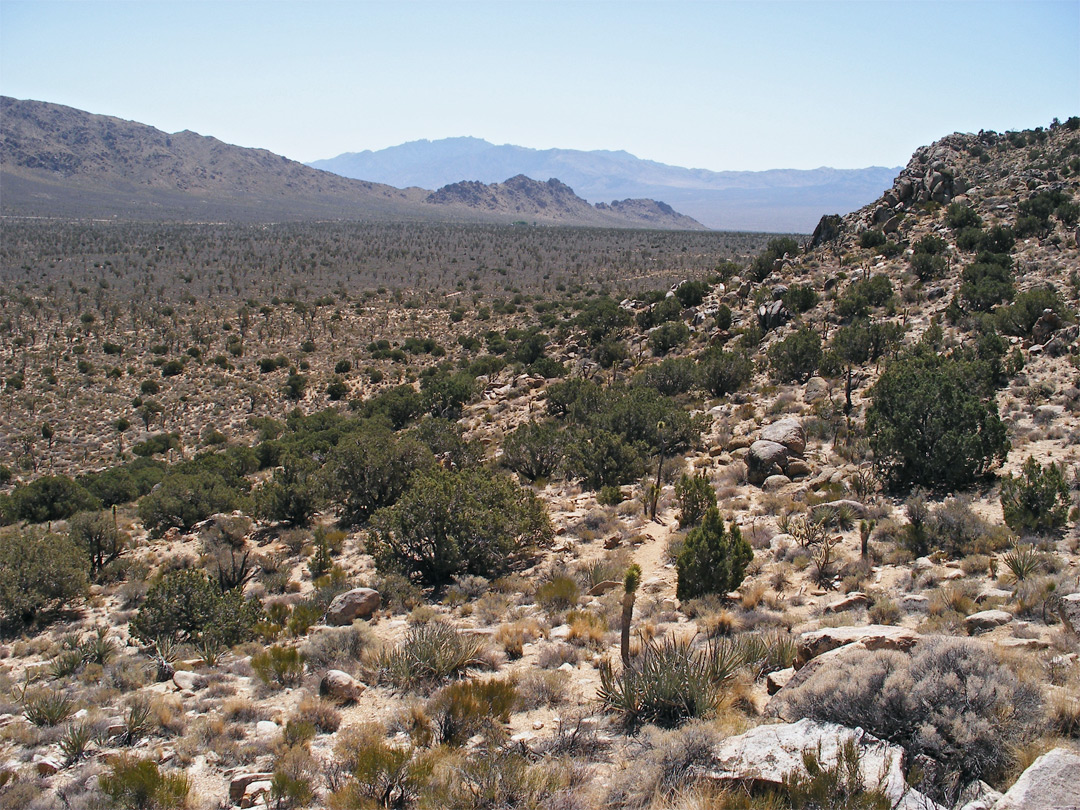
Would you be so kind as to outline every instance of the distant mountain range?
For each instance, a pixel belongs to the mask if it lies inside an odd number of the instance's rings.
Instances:
[[[145,125],[49,103],[0,97],[0,214],[22,216],[198,221],[393,220],[508,223],[518,221],[540,224],[629,228],[702,229],[702,225],[655,200],[628,200],[610,205],[592,206],[559,181],[541,182],[518,176],[498,185],[458,184],[432,192],[419,188],[402,189],[319,170],[264,150],[238,147],[189,131],[169,134]]]
[[[461,181],[495,182],[519,174],[539,180],[557,178],[593,204],[626,198],[658,198],[713,229],[811,233],[823,214],[845,214],[875,200],[892,182],[902,167],[883,168],[746,171],[716,171],[683,168],[640,159],[624,151],[537,150],[513,145],[495,145],[479,138],[463,137],[432,141],[420,140],[381,150],[349,153],[307,164],[344,176],[402,187],[436,188]]]

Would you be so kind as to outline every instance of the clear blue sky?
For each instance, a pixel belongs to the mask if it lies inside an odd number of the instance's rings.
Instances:
[[[146,123],[170,132],[187,129],[306,161],[425,138],[467,135],[538,148],[619,149],[666,163],[717,170],[903,165],[915,148],[951,132],[1029,128],[1080,113],[1080,1],[1056,2],[614,2],[220,2],[79,2],[0,0],[0,94],[59,103]]]

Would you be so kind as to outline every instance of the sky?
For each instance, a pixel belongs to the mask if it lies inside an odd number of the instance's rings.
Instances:
[[[146,0],[118,2],[42,0],[0,0],[0,95],[41,100],[145,123],[169,132],[189,129],[236,145],[264,148],[302,162],[417,140],[467,135],[534,148],[611,149],[673,165],[720,170],[905,165],[914,149],[955,131],[1024,129],[1080,114],[1080,0],[862,2],[634,2],[586,0],[571,2],[386,2]]]

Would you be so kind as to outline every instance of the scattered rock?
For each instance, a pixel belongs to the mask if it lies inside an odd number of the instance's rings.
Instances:
[[[759,440],[752,443],[746,456],[747,472],[747,479],[751,484],[760,485],[771,475],[783,474],[788,461],[788,449],[783,445],[774,441]]]
[[[778,421],[762,429],[760,433],[760,440],[768,441],[783,445],[792,455],[801,456],[805,450],[806,442],[806,434],[802,422],[798,418],[790,417]]]
[[[787,475],[779,474],[769,475],[762,483],[761,487],[763,491],[770,492],[778,490],[791,483],[791,479]]]
[[[802,634],[799,639],[796,663],[798,669],[808,661],[826,652],[851,643],[860,642],[869,650],[887,649],[905,651],[910,650],[919,639],[919,633],[904,627],[881,625],[868,625],[859,627],[845,627],[827,628]]]
[[[280,727],[274,722],[266,720],[261,720],[256,723],[256,736],[260,737],[275,736],[280,732]]]
[[[622,587],[624,583],[614,580],[608,580],[595,584],[588,592],[588,596],[599,596],[611,591]]]
[[[1041,756],[1024,771],[1010,789],[992,806],[994,810],[1075,810],[1080,804],[1077,789],[1080,782],[1080,755],[1060,746]]]
[[[176,687],[182,691],[194,691],[204,688],[206,684],[205,678],[193,672],[181,670],[176,670],[172,676],[172,680]]]
[[[930,810],[938,806],[907,785],[901,768],[904,752],[903,748],[884,742],[861,730],[804,719],[794,723],[760,726],[743,734],[725,739],[716,747],[711,767],[705,776],[710,779],[751,789],[782,785],[786,774],[804,769],[803,752],[809,749],[816,750],[821,766],[828,768],[836,764],[842,747],[847,740],[854,740],[859,749],[860,757],[859,765],[865,784],[879,786],[888,797],[892,807],[902,810]]]
[[[766,678],[766,684],[768,695],[774,695],[787,685],[795,674],[795,670],[792,666],[784,669],[771,672]]]
[[[976,596],[975,600],[978,605],[989,600],[1009,601],[1013,596],[1010,591],[994,587],[989,587],[984,589]]]
[[[986,610],[967,616],[964,620],[965,629],[971,634],[992,629],[1012,621],[1014,617],[1010,613],[1000,610]]]
[[[814,376],[810,378],[807,382],[804,388],[804,401],[808,403],[813,403],[825,398],[829,395],[829,383],[823,378]]]
[[[961,810],[989,810],[1003,795],[984,782],[980,780],[970,784],[962,790],[955,804]]]
[[[33,763],[37,774],[41,776],[50,776],[56,773],[61,769],[62,765],[60,761],[52,757],[35,757]]]
[[[381,601],[379,593],[371,588],[355,588],[338,595],[332,602],[327,611],[326,620],[328,624],[337,626],[350,625],[355,619],[367,619],[379,608]]]
[[[1048,641],[1038,638],[1005,638],[996,641],[996,645],[1004,649],[1035,650],[1049,649],[1050,645]]]
[[[344,671],[332,669],[326,672],[320,682],[319,694],[344,703],[354,702],[359,699],[366,689],[366,686]]]
[[[263,797],[269,795],[272,789],[272,781],[268,780],[261,780],[249,784],[246,788],[240,803],[241,808],[250,808],[255,806]]]
[[[852,591],[843,598],[826,606],[823,611],[826,613],[836,613],[854,609],[858,607],[863,607],[869,604],[871,600],[867,594],[856,591]]]
[[[248,786],[252,783],[271,780],[273,776],[273,772],[250,772],[233,776],[230,782],[229,789],[229,799],[232,804],[239,804],[243,798],[245,792]]]
[[[1059,616],[1074,634],[1080,632],[1080,593],[1075,593],[1063,597],[1061,601],[1061,608],[1058,612]]]

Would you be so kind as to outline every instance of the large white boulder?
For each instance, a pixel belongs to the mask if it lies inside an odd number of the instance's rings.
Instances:
[[[1010,789],[993,805],[992,810],[1077,810],[1080,806],[1080,754],[1060,746],[1041,756],[1024,771]]]
[[[882,790],[896,810],[940,810],[938,805],[907,785],[901,768],[904,751],[901,747],[887,743],[861,730],[804,719],[794,723],[763,725],[719,743],[714,752],[712,766],[707,774],[708,778],[721,782],[749,786],[781,785],[786,775],[798,771],[804,771],[803,752],[814,751],[822,767],[829,768],[836,764],[841,750],[848,740],[854,740],[860,753],[860,770],[865,786]]]

